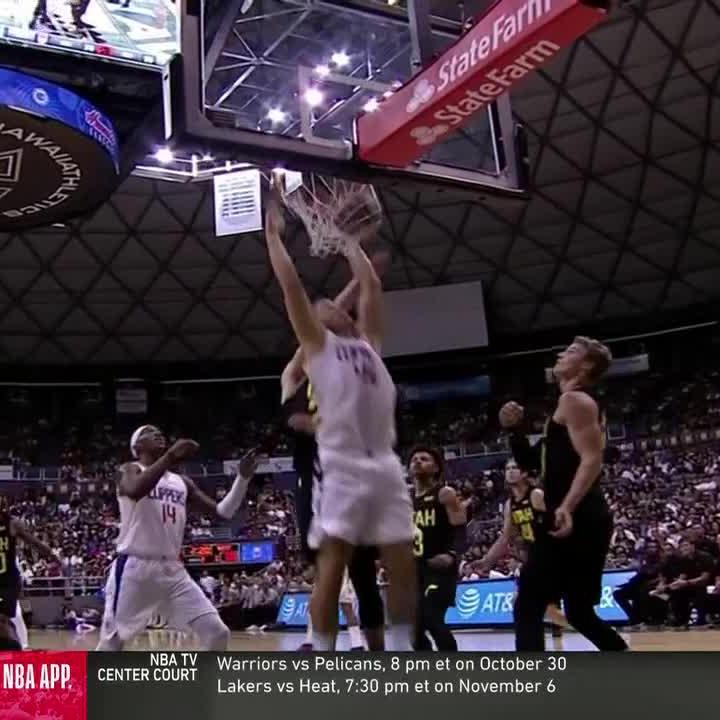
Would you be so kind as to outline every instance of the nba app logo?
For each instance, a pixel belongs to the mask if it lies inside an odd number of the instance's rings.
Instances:
[[[481,596],[479,591],[475,588],[469,588],[461,594],[456,603],[458,613],[462,618],[467,619],[473,616],[479,608],[481,603]]]

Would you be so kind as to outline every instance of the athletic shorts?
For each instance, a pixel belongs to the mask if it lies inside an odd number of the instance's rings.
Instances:
[[[342,540],[354,546],[363,545],[380,546],[412,541],[414,533],[413,510],[400,459],[392,452],[379,457],[353,456],[326,451],[320,457],[323,477],[319,492],[319,503],[312,522],[309,535],[310,548],[318,548],[324,538],[330,537]]]
[[[107,638],[117,635],[122,642],[128,641],[146,629],[153,615],[161,615],[168,619],[168,625],[174,629],[185,630],[193,621],[202,616],[218,612],[198,584],[193,581],[181,562],[146,559],[119,554],[111,566],[105,588],[105,608],[101,630],[101,638]]]
[[[566,600],[570,598],[584,602],[590,601],[594,605],[600,602],[602,593],[602,579],[613,527],[611,515],[602,515],[591,519],[578,518],[573,533],[567,538],[550,538],[532,547],[521,573],[521,584],[529,583],[536,588],[541,588],[548,603],[557,603],[558,599]]]

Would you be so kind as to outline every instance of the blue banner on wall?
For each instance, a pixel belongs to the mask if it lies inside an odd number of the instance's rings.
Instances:
[[[434,402],[440,400],[463,398],[486,397],[490,392],[490,376],[477,376],[474,377],[441,382],[413,383],[398,384],[398,389],[402,400],[409,402]]]
[[[468,627],[509,625],[513,623],[512,611],[516,584],[514,580],[490,580],[462,583],[458,585],[456,596],[456,606],[449,609],[446,615],[446,621],[452,627]],[[628,618],[612,597],[614,589],[635,575],[635,571],[609,571],[604,574],[601,601],[596,609],[602,619],[612,622],[625,622]],[[306,628],[310,595],[306,592],[292,592],[284,594],[278,613],[277,622],[293,627]],[[340,623],[345,624],[344,617],[341,612]]]

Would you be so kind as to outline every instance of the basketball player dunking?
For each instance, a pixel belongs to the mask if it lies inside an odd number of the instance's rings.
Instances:
[[[539,544],[547,542],[547,522],[544,495],[543,490],[531,483],[528,473],[521,469],[512,457],[505,465],[505,479],[511,495],[505,504],[503,514],[503,526],[501,534],[479,563],[486,571],[492,569],[500,559],[508,553],[513,542],[518,538],[522,544],[520,555],[524,564],[529,556]],[[559,606],[559,597],[550,599],[546,613],[546,619],[553,624],[553,634],[561,637],[561,630],[568,624]]]
[[[457,643],[445,620],[447,609],[455,604],[458,570],[457,556],[464,548],[467,522],[466,511],[454,489],[445,485],[443,480],[444,460],[441,450],[434,448],[419,446],[412,450],[409,462],[409,471],[414,483],[414,519],[415,523],[414,550],[418,568],[419,592],[415,640],[415,650],[423,651],[432,649],[425,633],[430,634],[438,651],[457,651]]]
[[[516,431],[524,416],[523,408],[516,403],[508,403],[500,410],[500,424],[511,430],[512,451],[520,467],[539,470],[547,510],[552,526],[547,543],[538,544],[522,568],[515,608],[516,649],[523,651],[544,651],[543,617],[549,602],[558,596],[562,597],[568,622],[600,650],[626,650],[628,645],[616,631],[597,616],[593,606],[601,599],[603,571],[613,529],[612,515],[600,487],[605,441],[604,415],[600,411],[591,389],[609,369],[612,359],[609,349],[596,340],[577,336],[572,344],[558,356],[554,372],[560,391],[558,405],[547,421],[540,445],[531,448],[526,436]]]
[[[181,559],[188,501],[192,500],[205,510],[225,520],[231,519],[240,508],[250,480],[257,467],[257,456],[253,450],[240,461],[237,476],[225,497],[217,503],[200,490],[191,479],[174,472],[175,466],[193,455],[198,449],[197,443],[188,439],[177,440],[168,450],[166,438],[158,428],[147,424],[135,430],[130,442],[130,450],[136,460],[125,465],[120,470],[117,487],[120,516],[120,531],[117,541],[117,556],[110,568],[105,590],[105,610],[98,650],[117,651],[146,628],[152,615],[158,613],[167,618],[174,628],[192,630],[198,638],[201,649],[220,651],[227,649],[229,632],[214,606],[186,571]]]
[[[319,507],[322,475],[315,436],[318,414],[311,386],[307,381],[302,351],[298,350],[281,375],[282,399],[285,421],[294,434],[294,468],[297,474],[297,483],[295,494],[299,531],[303,552],[309,562],[314,563],[316,552],[308,546],[308,535],[315,508]],[[370,547],[357,547],[354,552],[340,593],[340,605],[345,615],[352,649],[362,649],[361,627],[369,650],[380,651],[384,649],[384,615],[382,598],[378,587],[375,564],[378,549]],[[359,286],[354,278],[333,301],[342,309],[349,311],[356,303]],[[307,637],[300,650],[312,650],[312,620],[308,618]],[[379,273],[386,264],[387,256],[379,254],[372,257],[373,265]],[[358,605],[359,623],[354,610],[354,598]]]
[[[267,211],[266,238],[271,264],[281,287],[288,315],[305,357],[319,416],[316,434],[323,479],[319,510],[311,529],[311,544],[319,544],[311,608],[314,650],[327,651],[334,649],[338,623],[338,600],[344,572],[357,545],[377,545],[390,573],[388,608],[392,624],[387,638],[391,650],[412,650],[416,579],[412,549],[413,529],[412,508],[403,477],[403,468],[394,451],[396,388],[380,356],[382,287],[369,259],[358,245],[347,249],[346,256],[359,286],[358,323],[328,299],[312,306],[282,239],[284,220],[278,197],[273,198]]]

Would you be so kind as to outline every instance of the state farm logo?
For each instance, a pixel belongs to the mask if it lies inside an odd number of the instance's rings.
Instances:
[[[427,79],[421,79],[415,87],[413,95],[406,107],[407,114],[413,114],[423,105],[430,101],[436,92],[436,86],[428,81]]]
[[[436,125],[438,126],[430,127],[422,126],[414,128],[410,133],[418,146],[427,146],[435,144],[438,139],[450,131],[450,126],[446,125]]]

